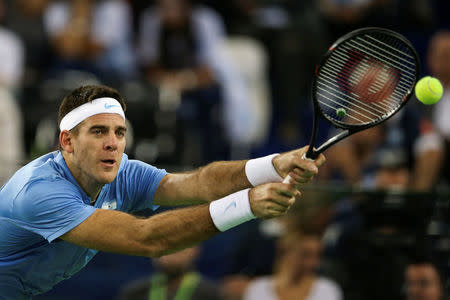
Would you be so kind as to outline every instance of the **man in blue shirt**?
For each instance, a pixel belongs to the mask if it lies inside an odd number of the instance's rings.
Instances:
[[[0,299],[29,299],[52,288],[56,283],[73,275],[86,265],[99,250],[132,255],[156,257],[187,247],[253,218],[268,218],[284,215],[299,194],[297,188],[311,180],[317,169],[326,159],[322,156],[315,161],[301,159],[307,148],[246,161],[216,162],[189,173],[168,174],[164,171],[139,161],[129,160],[124,153],[125,143],[125,102],[116,90],[103,86],[85,86],[77,89],[65,97],[60,107],[58,119],[60,130],[59,140],[61,150],[42,156],[20,169],[0,190]],[[196,205],[191,207],[164,212],[146,219],[136,217],[128,213],[146,208],[155,208],[159,205],[173,206],[182,205]],[[286,183],[280,182],[288,175],[292,178]]]

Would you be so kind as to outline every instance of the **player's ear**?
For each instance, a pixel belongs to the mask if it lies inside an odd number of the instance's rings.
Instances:
[[[59,141],[62,149],[67,152],[69,153],[73,152],[72,135],[72,133],[71,132],[67,130],[64,130],[60,132],[59,137]]]

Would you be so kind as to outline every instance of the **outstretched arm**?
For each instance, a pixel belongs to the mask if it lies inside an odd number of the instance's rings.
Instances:
[[[191,172],[187,173],[179,173],[169,174],[164,177],[155,193],[154,203],[161,205],[188,205],[206,203],[220,198],[232,193],[243,189],[252,187],[246,173],[246,165],[248,161],[243,160],[241,161],[225,161],[215,162]],[[291,183],[298,187],[311,181],[312,177],[318,172],[318,168],[325,162],[325,157],[321,155],[313,162],[301,158],[307,150],[307,146],[303,148],[284,153],[274,157],[272,161],[273,168],[280,178],[284,178],[289,174],[292,178]],[[261,170],[262,174],[267,171]]]
[[[133,255],[155,257],[167,254],[200,242],[220,232],[211,218],[209,204],[164,212],[146,219],[138,218],[126,213],[118,211],[99,209],[78,226],[61,236],[62,239],[77,245],[98,250]],[[269,183],[252,189],[248,192],[250,207],[255,216],[261,218],[269,218],[284,215],[292,203],[292,197],[299,194],[293,185],[280,183]],[[227,214],[226,209],[222,213]]]

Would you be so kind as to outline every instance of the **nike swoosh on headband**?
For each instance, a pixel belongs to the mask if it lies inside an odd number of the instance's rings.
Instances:
[[[109,109],[115,107],[120,107],[117,105],[109,105],[106,103],[105,102],[104,107],[105,109]]]

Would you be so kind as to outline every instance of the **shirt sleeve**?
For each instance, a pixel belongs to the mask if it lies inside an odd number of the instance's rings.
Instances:
[[[167,173],[166,171],[137,160],[129,160],[125,169],[119,176],[119,185],[125,189],[125,197],[124,206],[125,210],[130,212],[150,208],[155,209],[159,207],[158,205],[153,205],[153,199],[155,192],[158,187],[161,180]]]
[[[40,235],[44,238],[51,242],[65,233],[69,231],[81,223],[91,215],[97,209],[84,203],[81,194],[75,186],[66,180],[60,179],[54,180],[41,180],[30,183],[20,192],[14,202],[13,212],[19,226]]]

